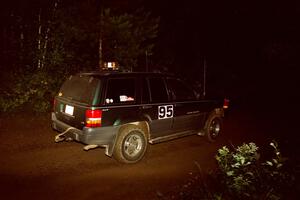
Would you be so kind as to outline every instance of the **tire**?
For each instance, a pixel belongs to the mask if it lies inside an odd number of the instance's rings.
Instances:
[[[137,127],[133,126],[129,126],[124,129],[119,133],[115,146],[113,155],[116,160],[122,163],[135,163],[141,160],[143,157],[146,151],[148,143],[147,140],[145,133],[140,129]]]
[[[221,116],[215,113],[211,113],[213,114],[210,114],[206,122],[205,129],[205,134],[207,138],[210,142],[214,142],[220,134],[222,132],[223,126],[223,120]]]

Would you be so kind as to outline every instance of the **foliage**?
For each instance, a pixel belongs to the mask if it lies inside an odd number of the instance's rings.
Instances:
[[[23,26],[31,29],[32,33],[30,34],[25,31],[21,34],[28,33],[26,35],[27,40],[22,43],[24,49],[19,49],[23,51],[23,56],[27,62],[19,63],[18,67],[10,72],[12,81],[10,83],[10,87],[4,89],[4,95],[1,95],[0,100],[0,111],[14,111],[20,109],[28,109],[40,112],[48,111],[52,103],[54,94],[57,92],[58,88],[68,73],[69,69],[65,63],[66,52],[64,51],[63,42],[63,38],[62,38],[57,25],[58,18],[56,18],[56,9],[57,3],[54,8],[53,5],[49,6],[49,10],[47,11],[40,9],[37,16],[38,20],[36,19],[32,20],[30,26]],[[25,47],[29,51],[24,51]]]
[[[216,157],[218,168],[210,170],[208,174],[204,174],[199,163],[195,161],[195,164],[199,171],[195,174],[190,172],[190,176],[184,184],[176,188],[177,194],[172,193],[164,195],[160,192],[156,195],[161,199],[195,199],[222,200],[241,199],[262,200],[294,199],[298,194],[296,177],[297,175],[297,164],[287,162],[288,160],[282,156],[277,143],[274,141],[270,143],[271,153],[264,149],[258,154],[258,148],[255,143],[244,144],[240,146],[230,149],[225,146],[219,149]],[[261,161],[262,157],[267,155],[267,159],[263,159],[266,161]]]
[[[235,194],[239,197],[244,195],[249,197],[251,192],[255,190],[254,186],[256,181],[254,175],[256,172],[254,167],[258,156],[257,151],[258,147],[253,143],[244,144],[236,149],[235,148],[235,152],[231,152],[226,146],[218,150],[218,154],[216,157],[219,167],[221,171],[224,176],[224,183],[228,188],[230,194]]]
[[[28,108],[37,112],[43,112],[48,111],[51,107],[54,95],[65,78],[62,74],[57,74],[57,76],[54,76],[47,72],[43,71],[41,71],[34,73],[29,73],[22,75],[18,74],[19,78],[13,88],[0,98],[0,111],[12,111],[17,109],[23,106]]]
[[[158,32],[158,28],[159,18],[152,18],[150,12],[146,12],[141,9],[132,14],[127,13],[120,15],[112,15],[111,10],[105,8],[103,16],[103,34],[102,38],[104,42],[104,59],[109,60],[117,60],[125,70],[130,70],[131,72],[133,68],[137,67],[139,58],[144,58],[146,53],[151,56],[154,45],[153,41],[156,37]]]
[[[276,142],[271,142],[270,144],[273,149],[274,153],[272,158],[263,162],[260,162],[260,157],[258,153],[258,148],[254,143],[244,144],[230,151],[225,145],[223,148],[219,149],[216,158],[219,168],[219,177],[222,184],[223,196],[228,196],[229,198],[242,199],[280,199],[285,193],[285,189],[291,185],[293,181],[293,177],[284,168],[285,159],[281,155]]]
[[[58,90],[62,82],[69,74],[73,74],[78,72],[98,69],[100,28],[102,30],[103,38],[104,61],[109,61],[113,59],[120,63],[124,70],[130,70],[136,67],[141,56],[144,56],[146,51],[150,54],[154,45],[153,39],[157,36],[159,18],[152,18],[150,13],[143,10],[139,10],[134,13],[128,14],[120,10],[117,15],[113,14],[110,9],[105,9],[102,24],[100,20],[100,11],[104,7],[93,0],[88,2],[84,1],[68,2],[57,0],[49,2],[41,2],[30,12],[14,12],[14,14],[6,13],[11,18],[4,26],[7,33],[3,39],[7,41],[3,47],[1,45],[0,50],[8,55],[6,59],[10,61],[7,67],[12,75],[12,81],[8,82],[9,87],[0,85],[0,111],[13,111],[18,108],[25,107],[30,107],[36,111],[47,111],[51,106],[52,100],[54,95]]]

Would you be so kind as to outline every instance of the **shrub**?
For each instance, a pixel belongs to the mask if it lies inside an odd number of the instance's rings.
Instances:
[[[255,143],[244,144],[231,150],[225,146],[218,150],[216,158],[218,165],[218,177],[221,182],[220,188],[224,191],[219,191],[222,195],[218,196],[224,196],[230,199],[279,199],[285,194],[286,190],[293,182],[293,178],[284,167],[285,158],[283,158],[279,150],[276,142],[271,142],[270,145],[273,150],[273,156],[264,162],[260,161],[260,157],[258,153],[258,148]]]
[[[64,74],[58,73],[55,75],[51,75],[51,73],[44,71],[39,71],[35,73],[30,73],[19,75],[13,87],[9,91],[5,91],[5,94],[1,95],[0,100],[0,111],[6,112],[9,111],[13,111],[26,105],[30,107],[30,111],[31,110],[38,112],[43,112],[48,111],[51,107],[51,103],[55,94],[58,90],[63,80],[66,78]]]

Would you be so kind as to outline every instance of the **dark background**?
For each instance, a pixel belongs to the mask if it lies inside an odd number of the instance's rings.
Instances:
[[[214,157],[218,148],[224,145],[241,144],[245,142],[256,142],[263,149],[268,147],[268,143],[274,139],[279,142],[282,149],[282,155],[289,157],[289,161],[298,169],[299,163],[299,101],[300,27],[300,3],[288,1],[211,1],[123,0],[59,0],[62,8],[69,11],[64,13],[64,17],[69,18],[70,23],[80,23],[87,31],[96,29],[92,24],[98,18],[94,17],[102,6],[112,8],[115,13],[129,12],[142,7],[152,12],[154,17],[160,16],[160,25],[154,53],[149,58],[150,70],[166,70],[192,81],[203,82],[203,68],[205,62],[207,69],[207,95],[217,94],[230,99],[230,108],[226,114],[224,126],[225,133],[215,145],[206,143],[193,137],[160,144],[150,150],[148,157],[136,165],[119,165],[112,159],[104,156],[104,149],[98,149],[87,153],[81,151],[81,145],[76,143],[53,144],[53,131],[49,127],[50,115],[43,113],[37,116],[27,112],[0,118],[0,151],[5,161],[1,165],[1,193],[3,197],[18,198],[51,198],[55,197],[65,199],[86,199],[100,196],[104,199],[141,197],[154,198],[171,191],[171,195],[178,189],[176,185],[184,183],[188,176],[200,173],[193,162],[199,161],[204,173],[210,173],[215,163]],[[20,62],[17,34],[21,24],[25,26],[27,36],[35,37],[37,30],[36,20],[40,9],[44,11],[53,4],[53,0],[12,0],[1,2],[0,14],[0,94],[9,87],[14,88],[15,81],[20,79],[21,75],[18,71],[31,69],[32,59],[23,58]],[[87,61],[96,66],[98,61],[97,41],[89,45],[83,40],[74,40],[70,49],[77,50],[80,42],[79,56],[66,61],[82,67]],[[142,61],[140,70],[146,69]],[[64,39],[69,35],[62,35],[59,39]],[[48,13],[43,12],[44,20]]]
[[[143,7],[155,16],[160,16],[160,24],[158,36],[155,42],[156,46],[153,54],[150,58],[150,69],[166,69],[171,72],[202,83],[204,62],[206,62],[207,70],[207,88],[208,94],[213,92],[230,97],[233,101],[242,102],[249,102],[256,101],[264,106],[270,103],[285,106],[289,105],[296,106],[296,100],[298,96],[298,72],[300,43],[299,38],[300,32],[299,28],[300,10],[299,3],[288,1],[246,1],[190,1],[128,0],[99,1],[95,0],[85,1],[60,0],[60,5],[64,7],[85,2],[99,6],[110,7],[119,12],[129,12],[138,8]],[[15,16],[21,16],[22,21],[33,21],[39,9],[48,7],[54,1],[22,0],[10,0],[2,3],[0,20],[2,29],[0,38],[1,52],[0,63],[2,76],[16,66],[16,61],[10,53],[18,50],[7,44],[7,33],[4,33],[4,28],[13,27],[19,19]],[[95,64],[97,57],[96,48],[90,54],[94,52]],[[141,70],[145,67],[141,65]]]

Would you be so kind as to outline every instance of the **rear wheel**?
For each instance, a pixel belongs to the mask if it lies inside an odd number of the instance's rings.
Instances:
[[[213,113],[208,117],[208,118],[206,122],[205,130],[205,134],[208,140],[212,142],[214,142],[220,134],[222,130],[223,126],[222,125],[222,117],[220,115]]]
[[[116,160],[123,163],[135,163],[141,160],[143,157],[146,151],[147,147],[147,139],[144,132],[140,129],[138,127],[130,126],[120,132],[117,139],[114,150],[114,154],[113,154]]]

